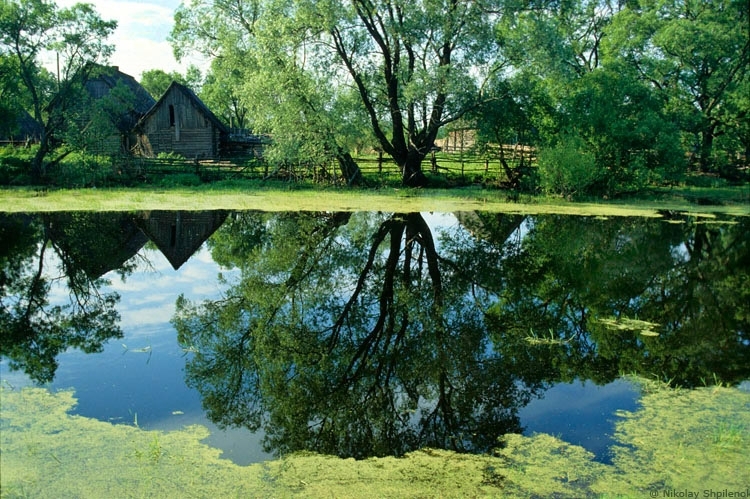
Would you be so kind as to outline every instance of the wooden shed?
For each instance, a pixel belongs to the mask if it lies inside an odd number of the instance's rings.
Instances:
[[[138,144],[137,153],[144,156],[153,157],[161,153],[175,153],[191,159],[215,159],[219,157],[221,144],[227,140],[229,133],[228,129],[189,88],[176,82],[173,82],[164,94],[146,114],[142,117],[137,126]]]

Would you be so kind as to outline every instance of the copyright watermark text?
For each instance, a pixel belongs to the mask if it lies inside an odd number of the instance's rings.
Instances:
[[[750,499],[750,486],[743,489],[731,489],[727,488],[721,489],[681,489],[671,488],[660,490],[652,490],[649,497],[656,498],[701,498],[724,499],[732,498],[733,499]]]

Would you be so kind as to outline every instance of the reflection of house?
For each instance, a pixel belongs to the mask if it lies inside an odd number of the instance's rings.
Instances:
[[[81,213],[60,212],[42,216],[47,234],[61,255],[69,273],[81,270],[91,279],[96,279],[110,271],[122,269],[127,261],[131,259],[149,240],[144,233],[140,231],[131,214],[112,214],[103,212]]]
[[[187,158],[206,159],[215,159],[219,157],[221,143],[228,138],[229,130],[190,89],[173,81],[169,88],[150,110],[142,117],[138,124],[138,149],[140,154],[151,157],[163,153],[177,153]]]
[[[87,79],[85,85],[86,90],[93,99],[101,103],[103,99],[109,99],[105,106],[100,106],[119,133],[119,136],[111,136],[102,147],[104,152],[129,151],[135,144],[135,136],[132,131],[139,119],[154,106],[156,100],[131,76],[121,72],[117,66],[111,67],[98,66]]]
[[[206,211],[202,212],[180,211],[152,211],[142,213],[142,218],[136,221],[142,230],[166,257],[175,270],[182,266],[224,222],[228,214],[224,211]]]

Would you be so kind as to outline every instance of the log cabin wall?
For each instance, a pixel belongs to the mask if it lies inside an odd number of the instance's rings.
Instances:
[[[143,119],[141,124],[142,136],[139,140],[141,152],[148,156],[155,156],[161,153],[175,153],[191,159],[218,159],[222,132],[221,126],[195,95],[186,88],[173,84],[150,112]]]

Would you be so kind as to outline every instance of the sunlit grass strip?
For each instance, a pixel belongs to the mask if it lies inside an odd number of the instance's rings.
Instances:
[[[750,214],[750,205],[697,206],[686,201],[672,200],[667,201],[633,200],[626,202],[603,201],[591,202],[570,202],[561,199],[520,195],[511,200],[506,192],[476,188],[451,189],[447,190],[386,188],[374,190],[360,190],[336,188],[291,188],[276,184],[270,188],[254,185],[210,185],[164,189],[148,188],[131,188],[59,190],[40,191],[32,188],[0,189],[0,212],[94,211],[175,210],[202,210],[215,209],[281,211],[341,211],[434,212],[479,211],[528,214],[560,214],[569,215],[658,217],[663,211],[678,211],[709,216],[716,214],[743,216]]]

